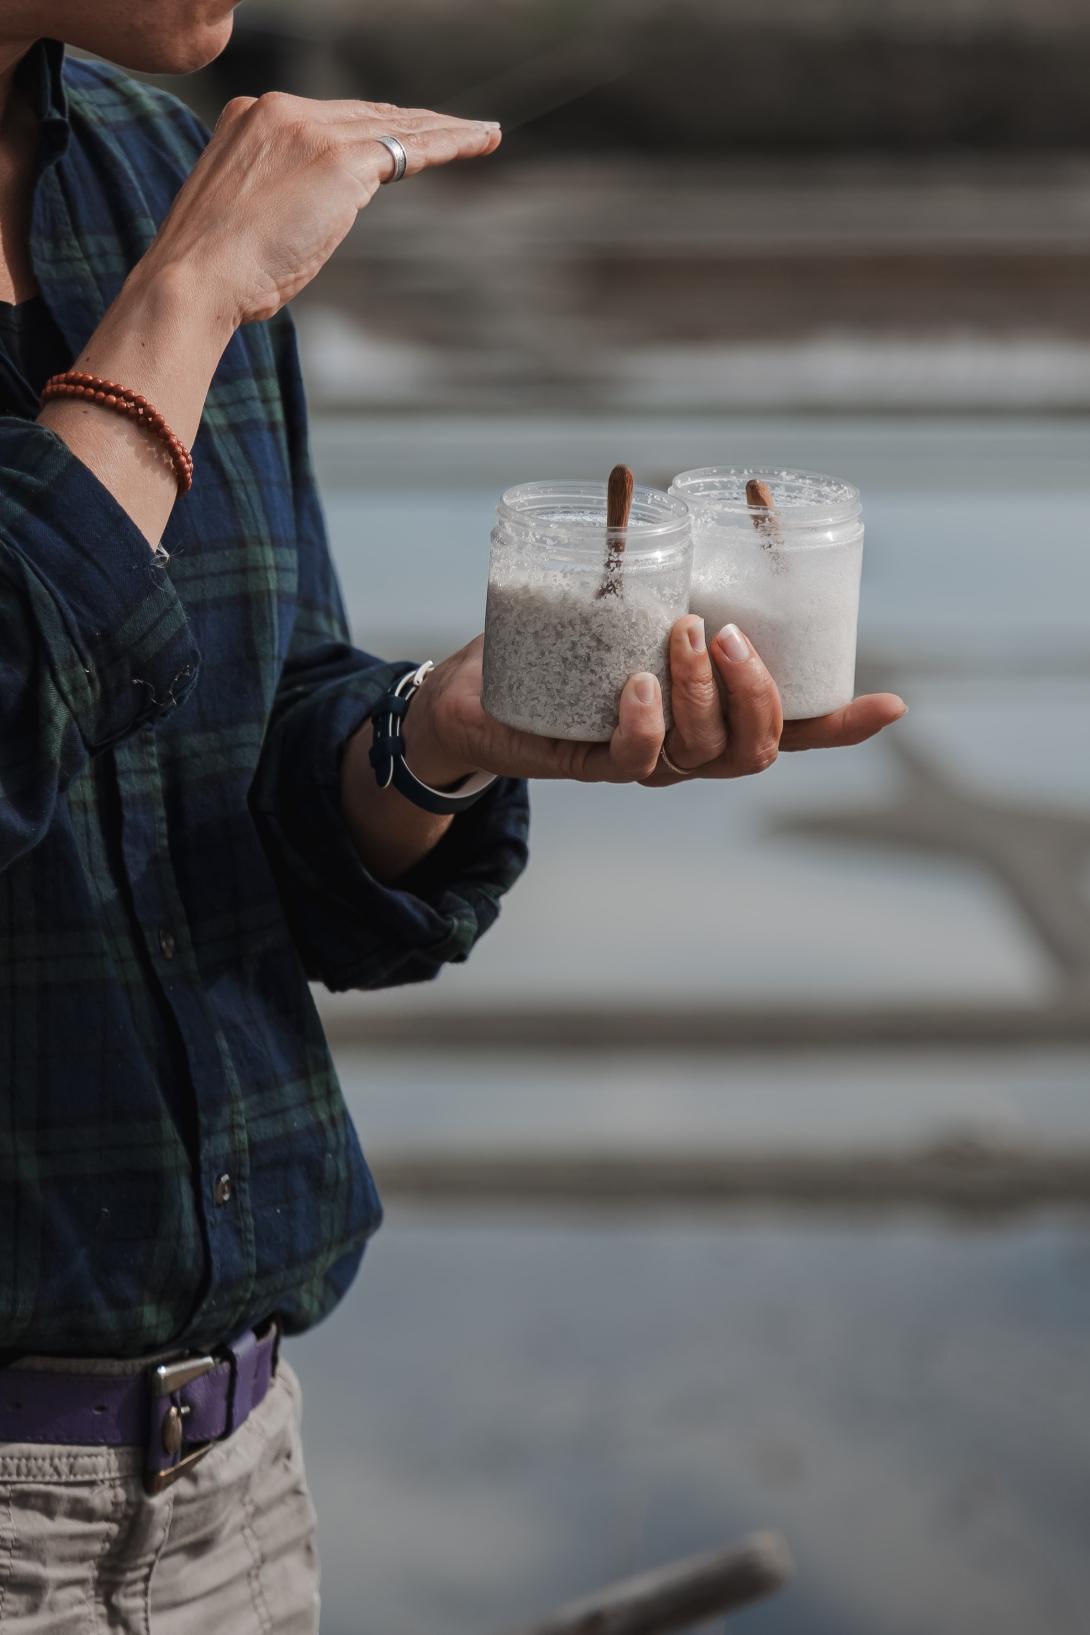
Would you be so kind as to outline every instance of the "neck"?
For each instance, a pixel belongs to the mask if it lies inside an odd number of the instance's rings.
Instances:
[[[28,103],[13,90],[17,66],[32,42],[15,42],[0,37],[0,301],[20,301],[34,294],[36,288],[30,255],[31,176],[37,135],[37,121]]]

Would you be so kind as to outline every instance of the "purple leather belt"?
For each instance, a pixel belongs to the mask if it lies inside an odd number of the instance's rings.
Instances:
[[[248,1330],[225,1345],[217,1355],[193,1355],[126,1376],[58,1372],[14,1366],[0,1371],[0,1441],[81,1446],[143,1446],[145,1450],[145,1485],[150,1493],[160,1492],[197,1463],[214,1443],[232,1434],[265,1398],[276,1369],[279,1333],[274,1321],[260,1331]]]

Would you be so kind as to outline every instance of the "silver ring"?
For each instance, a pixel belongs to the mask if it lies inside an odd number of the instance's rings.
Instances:
[[[693,771],[687,771],[675,765],[669,757],[664,744],[660,749],[660,759],[669,771],[675,775],[682,778],[688,778],[693,775]]]
[[[407,172],[408,157],[405,147],[397,137],[392,135],[381,135],[373,138],[385,147],[392,157],[395,167],[393,175],[384,179],[383,185],[392,185],[401,181]]]

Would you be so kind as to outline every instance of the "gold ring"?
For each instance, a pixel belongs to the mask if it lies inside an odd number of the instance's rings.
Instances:
[[[687,778],[693,775],[692,771],[687,771],[675,765],[669,757],[664,744],[660,749],[660,759],[669,771],[675,775],[682,778]]]

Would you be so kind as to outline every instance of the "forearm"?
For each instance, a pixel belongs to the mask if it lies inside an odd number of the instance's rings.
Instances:
[[[187,447],[196,436],[211,380],[232,332],[231,318],[200,285],[198,276],[179,265],[158,267],[152,251],[133,271],[73,367],[116,381],[145,396]],[[120,413],[73,399],[53,399],[40,411],[39,422],[56,433],[123,507],[154,549],[159,543],[177,495],[175,476],[158,439]]]
[[[452,822],[452,817],[429,813],[409,801],[395,787],[380,790],[368,758],[372,737],[370,721],[348,741],[342,765],[342,809],[360,859],[371,874],[383,884],[392,884],[406,874],[436,847]],[[408,754],[411,736],[410,711],[405,724],[407,758],[418,776],[433,787],[455,784],[471,770],[458,767],[431,753],[418,741],[414,754]]]
[[[379,789],[368,758],[373,736],[371,722],[366,722],[350,739],[343,758],[341,788],[342,808],[362,863],[382,883],[392,884],[425,858],[441,840],[453,818],[426,812],[401,795],[395,788]],[[436,668],[413,700],[402,721],[405,761],[417,778],[435,790],[452,790],[482,768],[473,762],[449,718],[449,677],[451,660]]]

